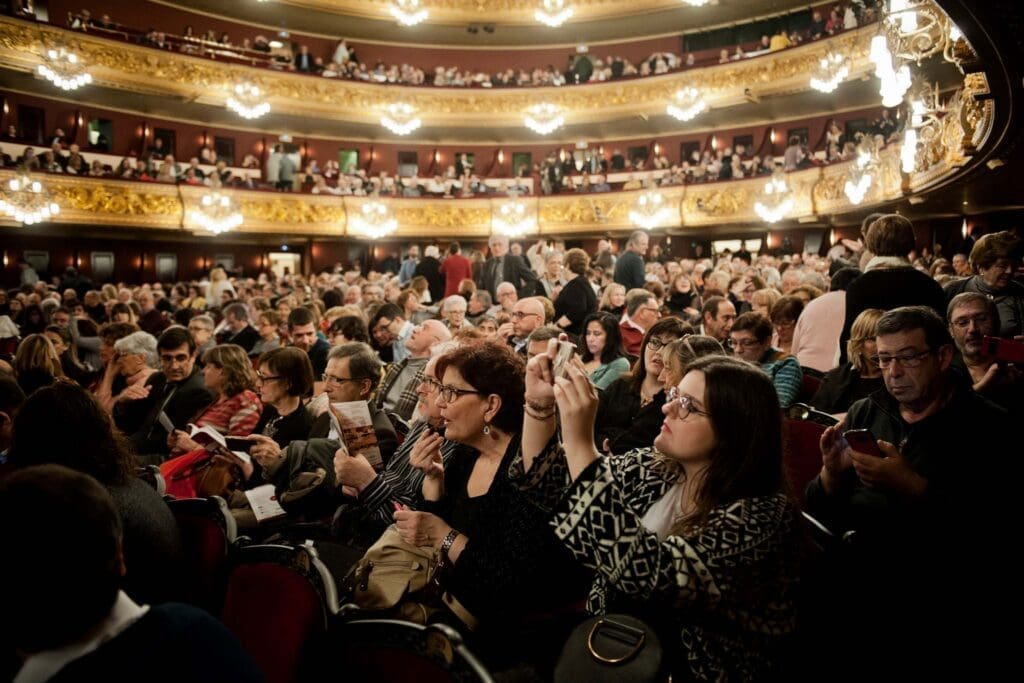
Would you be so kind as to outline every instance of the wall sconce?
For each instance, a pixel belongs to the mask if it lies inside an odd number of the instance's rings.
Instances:
[[[659,155],[661,150],[660,145],[659,143],[655,143],[653,147],[653,150],[655,155]]]
[[[776,141],[776,133],[775,129],[771,129],[770,134],[770,141],[773,145]]]
[[[441,155],[439,151],[435,150],[434,155],[434,162],[436,163],[440,163],[441,159]]]
[[[710,142],[710,146],[712,150],[716,150],[717,148],[717,136],[713,135]]]
[[[498,163],[503,165],[504,161],[504,152],[500,150],[499,151],[497,157],[498,159]]]

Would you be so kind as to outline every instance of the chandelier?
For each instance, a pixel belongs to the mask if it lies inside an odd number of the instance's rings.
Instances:
[[[532,106],[528,109],[524,119],[524,123],[528,128],[541,135],[548,135],[560,127],[564,124],[564,117],[561,113],[560,109],[554,105],[549,103],[543,103]]]
[[[544,24],[549,27],[554,28],[561,26],[563,23],[573,16],[574,10],[567,5],[567,0],[541,0],[540,6],[535,12],[535,17],[537,21]]]
[[[636,226],[649,231],[672,218],[672,210],[665,202],[663,195],[658,190],[647,190],[638,196],[633,207],[629,213],[629,219]]]
[[[786,216],[792,209],[794,204],[792,190],[788,187],[784,174],[777,170],[766,184],[763,192],[765,196],[764,201],[758,200],[754,206],[755,211],[765,222],[776,223]]]
[[[938,84],[932,86],[922,83],[910,94],[909,115],[900,151],[901,166],[904,173],[912,173],[916,170],[918,162],[919,142],[927,145],[942,135],[941,117],[948,111],[941,101]]]
[[[687,121],[691,120],[707,109],[707,103],[697,89],[692,87],[686,87],[677,91],[673,102],[666,106],[666,113],[681,121]]]
[[[832,93],[850,74],[850,61],[840,53],[830,52],[820,60],[818,71],[810,78],[810,86],[823,93]]]
[[[0,195],[0,211],[20,223],[30,225],[41,222],[59,214],[60,210],[59,205],[49,199],[41,182],[37,180],[32,180],[27,171],[20,171],[17,176],[11,179]]]
[[[261,91],[259,87],[251,83],[246,82],[234,85],[234,94],[228,97],[226,104],[229,109],[246,119],[254,119],[262,117],[270,111],[270,104],[261,99]]]
[[[494,232],[513,238],[520,237],[530,231],[535,225],[535,217],[529,212],[525,203],[520,201],[510,201],[501,204],[492,217],[492,228]]]
[[[380,120],[381,125],[386,128],[394,134],[404,136],[418,129],[421,125],[421,119],[415,115],[417,111],[410,105],[403,102],[397,102],[388,105]]]
[[[355,229],[373,239],[380,239],[396,231],[398,227],[397,219],[391,213],[387,205],[379,201],[370,201],[362,204],[360,213],[353,215],[352,222]]]
[[[682,0],[687,4],[694,7],[701,7],[707,5],[712,0]]]
[[[403,26],[413,26],[422,22],[428,18],[429,14],[428,10],[420,7],[420,0],[392,0],[389,9],[392,16]]]
[[[199,207],[191,210],[190,215],[191,221],[207,232],[217,235],[237,228],[242,225],[244,219],[241,213],[235,209],[229,196],[218,191],[214,191],[203,195]]]
[[[879,93],[882,97],[882,105],[886,107],[894,107],[900,104],[911,84],[911,78],[909,64],[897,64],[889,46],[889,40],[885,35],[879,34],[872,39],[869,58],[875,65],[875,74],[881,81]]]
[[[92,82],[92,76],[84,68],[76,54],[61,47],[47,49],[43,55],[43,63],[37,67],[38,74],[58,87],[67,91],[73,91]]]
[[[874,174],[879,167],[878,147],[873,136],[863,134],[857,146],[857,157],[854,163],[849,177],[844,186],[844,192],[853,205],[859,205],[874,182]]]

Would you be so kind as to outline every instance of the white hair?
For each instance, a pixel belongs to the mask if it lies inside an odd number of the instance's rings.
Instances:
[[[437,245],[427,245],[423,251],[424,257],[429,258],[439,258],[440,253]]]

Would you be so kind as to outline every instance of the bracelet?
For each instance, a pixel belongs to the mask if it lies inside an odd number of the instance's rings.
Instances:
[[[545,412],[549,410],[554,410],[555,406],[555,402],[553,401],[549,403],[536,403],[526,399],[525,406],[536,411],[541,412]]]
[[[549,411],[541,413],[535,412],[528,404],[524,406],[525,413],[531,418],[541,421],[545,421],[554,417],[556,410],[552,407]]]
[[[441,560],[445,562],[450,562],[448,554],[455,540],[461,534],[456,530],[452,528],[443,540],[440,549]]]

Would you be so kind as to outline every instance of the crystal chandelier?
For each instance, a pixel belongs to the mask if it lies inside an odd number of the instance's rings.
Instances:
[[[234,94],[228,97],[226,104],[229,109],[246,119],[254,119],[262,117],[270,111],[270,104],[261,99],[261,91],[259,87],[251,83],[246,82],[234,85]]]
[[[43,55],[43,63],[37,67],[37,73],[44,78],[63,90],[72,91],[92,82],[92,76],[84,68],[76,54],[62,47],[47,49]]]
[[[410,105],[403,102],[396,102],[387,106],[385,112],[380,119],[380,124],[386,128],[394,134],[404,136],[418,129],[421,125],[421,119],[415,115],[417,111]]]
[[[672,209],[665,202],[663,195],[658,190],[647,190],[638,196],[633,207],[629,213],[629,219],[636,226],[649,231],[672,218]]]
[[[823,93],[832,93],[850,74],[850,61],[840,53],[830,52],[820,60],[818,71],[810,78],[810,86]]]
[[[391,213],[387,205],[380,201],[370,201],[362,204],[359,214],[352,215],[352,224],[356,231],[360,232],[373,239],[380,239],[395,232],[399,226],[397,220]]]
[[[14,178],[10,179],[6,186],[0,193],[0,211],[20,223],[30,225],[41,222],[59,214],[61,208],[48,197],[41,182],[37,180],[33,180],[26,171],[20,171]]]
[[[694,7],[701,7],[709,4],[711,0],[682,0],[687,4]]]
[[[389,9],[392,16],[403,26],[413,26],[422,22],[428,18],[429,14],[428,10],[420,7],[420,0],[392,0]]]
[[[900,152],[903,173],[912,173],[916,170],[918,161],[918,142],[927,145],[942,135],[941,117],[948,111],[941,101],[937,83],[932,88],[923,83],[911,93],[908,107],[909,117],[905,130]]]
[[[561,26],[563,23],[573,16],[574,10],[567,5],[567,0],[541,0],[540,6],[535,12],[535,17],[537,21],[544,24],[549,27],[554,28]]]
[[[677,91],[673,102],[666,106],[666,113],[681,121],[689,121],[707,109],[707,103],[696,88],[690,87],[686,87]]]
[[[794,204],[792,190],[788,187],[784,174],[780,171],[776,171],[765,185],[764,192],[764,201],[758,200],[754,206],[755,211],[765,222],[776,223],[786,216],[792,209]]]
[[[879,93],[882,97],[882,105],[886,107],[894,107],[900,104],[911,84],[910,66],[906,64],[897,65],[890,49],[888,39],[885,35],[879,34],[872,39],[869,57],[876,67],[875,74],[881,81]]]
[[[214,191],[203,195],[199,207],[190,211],[190,220],[204,230],[217,235],[237,228],[243,224],[243,215],[235,209],[229,196],[218,191]]]
[[[844,186],[844,192],[853,205],[859,205],[874,182],[874,174],[879,167],[878,148],[873,136],[863,135],[859,142],[857,150],[857,157],[854,163],[849,177]]]
[[[542,103],[533,106],[528,109],[524,121],[524,125],[540,135],[548,135],[560,127],[564,124],[564,117],[557,106],[549,103]]]
[[[535,219],[523,201],[510,201],[501,204],[492,217],[492,228],[495,233],[505,235],[511,238],[521,237],[535,227]]]

